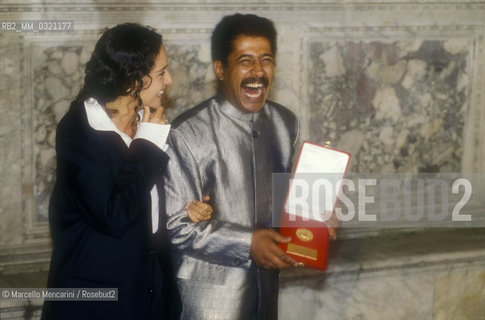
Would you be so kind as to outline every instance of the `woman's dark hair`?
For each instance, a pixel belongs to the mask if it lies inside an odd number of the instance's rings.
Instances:
[[[233,48],[233,42],[238,35],[259,36],[267,38],[270,43],[273,55],[276,55],[277,46],[276,41],[277,33],[272,20],[252,14],[238,14],[226,16],[217,24],[212,34],[211,41],[211,46],[212,60],[213,62],[218,60],[222,62],[224,66],[227,66],[227,59]]]
[[[90,59],[86,65],[85,72],[84,86],[80,91],[77,97],[77,101],[82,101],[88,98],[93,97],[103,106],[121,96],[132,94],[141,104],[140,93],[143,88],[143,77],[148,76],[155,63],[155,60],[158,55],[163,44],[162,36],[149,27],[145,27],[134,23],[124,23],[116,26],[105,31],[97,43]]]

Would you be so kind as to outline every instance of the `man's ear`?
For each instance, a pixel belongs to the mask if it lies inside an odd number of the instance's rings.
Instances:
[[[216,75],[217,79],[222,81],[224,78],[224,67],[221,61],[219,60],[217,60],[213,62],[213,68]]]

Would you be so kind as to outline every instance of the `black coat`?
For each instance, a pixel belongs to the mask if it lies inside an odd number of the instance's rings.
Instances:
[[[49,217],[53,242],[53,251],[48,283],[49,288],[118,288],[118,302],[48,302],[44,304],[42,319],[171,319],[178,318],[180,303],[174,280],[169,251],[169,244],[165,229],[164,216],[160,216],[159,230],[156,234],[152,234],[150,190],[156,182],[159,192],[163,190],[161,173],[168,160],[168,156],[154,144],[144,139],[135,139],[128,148],[117,133],[109,131],[97,131],[89,126],[83,103],[73,103],[70,109],[58,125],[56,142],[57,162],[57,181],[50,200]],[[159,194],[162,202],[164,194]]]

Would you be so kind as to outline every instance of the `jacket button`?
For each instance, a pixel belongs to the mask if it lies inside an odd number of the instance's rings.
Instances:
[[[155,255],[156,251],[155,253],[155,250],[150,250],[149,253],[151,255]]]
[[[260,134],[257,130],[253,130],[252,133],[252,137],[254,138],[258,138]]]
[[[147,293],[152,294],[153,294],[153,289],[152,288],[148,288],[147,291]]]

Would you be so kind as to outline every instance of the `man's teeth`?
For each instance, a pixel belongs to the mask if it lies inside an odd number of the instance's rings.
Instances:
[[[158,96],[162,96],[164,92],[163,90],[162,90],[158,92],[157,95]]]
[[[261,83],[250,83],[248,84],[245,85],[252,88],[259,88],[263,87],[263,84]]]
[[[254,82],[256,83],[248,83],[243,86],[247,89],[245,90],[244,91],[245,95],[249,97],[250,98],[258,98],[262,96],[264,91],[264,87],[263,83],[259,82]]]

